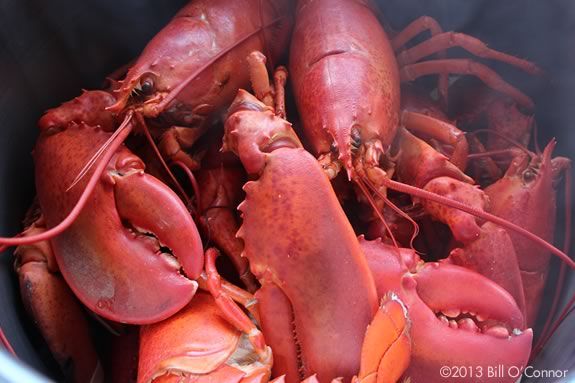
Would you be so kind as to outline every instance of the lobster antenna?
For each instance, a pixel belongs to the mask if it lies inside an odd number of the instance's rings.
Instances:
[[[181,161],[173,161],[173,165],[175,165],[182,169],[185,173],[189,180],[195,195],[196,201],[195,206],[196,204],[196,210],[199,214],[200,208],[200,189],[197,180],[190,169]],[[186,196],[189,204],[190,199]]]
[[[538,352],[542,350],[548,340],[553,334],[555,330],[553,330],[548,333],[553,318],[558,306],[561,294],[560,292],[564,283],[566,272],[565,264],[562,262],[557,279],[555,292],[550,310],[539,340],[534,348],[534,359]],[[565,224],[563,250],[564,252],[568,252],[571,245],[571,235],[572,217],[571,213],[572,209],[571,201],[572,189],[572,180],[570,172],[570,160],[562,170],[565,172],[565,188],[564,192],[565,204]],[[555,329],[560,325],[560,319],[552,328]],[[568,305],[564,311],[570,309],[570,305]]]
[[[68,187],[67,186],[66,193],[70,190],[89,172],[92,167],[111,144],[117,137],[121,132],[124,128],[125,130],[128,125],[128,121],[132,118],[133,113],[128,113],[120,126],[107,140],[96,152],[84,166],[79,173]],[[130,126],[130,130],[133,128]]]
[[[446,206],[460,210],[480,218],[494,223],[504,228],[512,231],[523,236],[545,248],[558,257],[571,268],[575,270],[575,262],[565,253],[546,241],[534,234],[523,228],[504,219],[487,212],[474,208],[455,200],[450,199],[435,193],[420,189],[416,187],[389,179],[384,177],[382,183],[386,186],[391,189],[445,205]]]
[[[159,111],[165,109],[170,102],[193,80],[213,64],[226,54],[233,48],[240,45],[252,37],[282,20],[288,16],[281,16],[266,24],[261,26],[253,31],[248,33],[227,47],[223,49],[201,67],[186,78],[167,95],[156,107]]]
[[[474,153],[467,155],[468,159],[479,159],[487,157],[491,157],[493,156],[507,154],[511,155],[515,153],[516,153],[514,149],[510,148],[508,149],[504,149],[488,151],[478,153]]]
[[[108,164],[112,157],[131,132],[133,128],[131,121],[131,111],[118,130],[119,132],[115,139],[109,143],[109,150],[103,154],[79,199],[74,207],[70,212],[59,224],[48,230],[40,234],[24,237],[17,236],[15,237],[0,237],[0,245],[11,246],[25,245],[41,241],[48,240],[60,234],[72,225],[84,207],[99,181]]]
[[[522,150],[531,156],[532,152],[528,150],[528,148],[524,145],[513,139],[499,132],[493,130],[485,129],[478,129],[470,133],[466,133],[469,135],[476,136],[477,134],[484,133],[493,134],[502,139]]]
[[[182,197],[187,206],[190,206],[190,201],[188,197],[183,188],[174,175],[166,163],[151,135],[145,121],[140,113],[135,113],[136,118],[138,122],[142,127],[145,136],[147,140],[151,146],[154,153],[159,160],[163,168],[167,173],[170,179]]]
[[[376,206],[376,204],[373,198],[367,189],[365,185],[365,181],[359,177],[357,184],[362,191],[378,217],[384,225],[392,240],[393,244],[395,248],[400,249],[394,235],[393,234],[385,219],[382,214]]]
[[[565,308],[560,315],[558,319],[555,323],[546,337],[539,340],[537,345],[534,348],[531,359],[535,359],[542,350],[544,346],[551,337],[556,331],[565,319],[572,312],[574,308],[575,300],[575,294],[573,294],[570,300],[567,304]]]
[[[393,203],[381,192],[373,185],[369,182],[365,182],[375,194],[380,198],[388,205],[399,215],[406,220],[412,224],[414,228],[414,232],[410,239],[410,248],[415,249],[413,243],[415,239],[419,233],[419,226],[408,214],[403,211]]]
[[[533,136],[534,143],[535,149],[537,154],[541,153],[541,150],[538,143],[538,128],[537,124],[534,123]]]
[[[14,357],[18,357],[18,356],[10,343],[4,333],[3,329],[0,326],[0,342],[4,347],[7,351],[9,351]]]

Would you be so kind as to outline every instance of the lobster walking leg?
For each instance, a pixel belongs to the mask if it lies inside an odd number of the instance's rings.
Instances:
[[[231,161],[224,157],[223,153],[215,153],[215,150],[209,150],[202,164],[201,170],[197,172],[199,189],[198,203],[199,223],[205,237],[216,245],[224,254],[230,258],[247,290],[252,293],[257,289],[257,283],[250,271],[247,259],[241,256],[243,249],[243,242],[235,236],[240,224],[236,209],[243,196],[242,186],[246,178],[245,172],[235,158]]]
[[[400,52],[397,57],[399,66],[403,66],[417,62],[423,58],[452,47],[461,47],[478,57],[500,61],[519,68],[532,75],[540,75],[544,72],[534,64],[530,62],[502,52],[491,49],[484,43],[478,39],[471,36],[460,33],[452,32],[445,32],[434,35],[429,39],[413,47]]]
[[[534,108],[534,104],[530,97],[527,96],[519,90],[503,80],[497,73],[486,66],[468,59],[448,59],[444,60],[434,60],[411,64],[404,66],[400,70],[401,81],[412,81],[422,76],[432,74],[445,73],[469,75],[473,75],[478,77],[492,88],[511,97],[519,104],[531,110]]]
[[[215,264],[215,260],[219,253],[216,249],[211,248],[206,251],[206,262],[207,286],[217,305],[226,319],[236,328],[240,331],[246,333],[249,340],[260,359],[265,361],[271,359],[271,351],[266,345],[263,335],[248,317],[233,300],[222,288],[220,275],[217,271]]]
[[[436,20],[428,16],[423,16],[411,22],[411,23],[396,35],[392,38],[391,42],[395,52],[399,52],[404,45],[414,37],[427,30],[430,32],[432,37],[443,33],[443,30]],[[448,74],[440,74],[438,82],[438,92],[441,98],[442,104],[443,107],[447,107],[448,98],[449,78]],[[438,54],[439,58],[444,59],[446,56],[446,52],[439,52]]]

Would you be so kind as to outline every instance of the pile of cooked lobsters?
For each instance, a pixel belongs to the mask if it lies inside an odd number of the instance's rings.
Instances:
[[[25,220],[26,231],[13,238],[0,238],[1,249],[16,245],[15,262],[23,301],[68,380],[80,382],[350,382],[441,382],[447,379],[443,368],[456,369],[462,381],[514,382],[552,332],[550,319],[538,335],[533,333],[553,255],[573,269],[575,262],[553,244],[556,220],[556,197],[571,160],[552,156],[556,141],[544,143],[542,152],[533,138],[533,100],[486,65],[470,58],[448,58],[445,50],[456,45],[483,59],[499,61],[535,77],[543,74],[536,64],[491,48],[471,35],[444,31],[434,19],[422,16],[397,33],[383,25],[381,12],[368,0],[192,0],[149,43],[135,61],[109,79],[107,88],[87,91],[42,115],[34,154],[37,197]],[[487,373],[492,366],[504,366],[496,380]],[[559,310],[555,301],[548,317]],[[2,342],[10,349],[7,333]]]

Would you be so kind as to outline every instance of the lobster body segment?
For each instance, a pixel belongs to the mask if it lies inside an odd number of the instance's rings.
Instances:
[[[138,379],[138,383],[157,382],[175,382],[179,381],[236,383],[267,382],[271,371],[271,359],[263,363],[255,359],[254,352],[246,340],[246,336],[229,324],[215,303],[213,297],[201,291],[189,305],[172,317],[158,323],[141,327],[140,335],[141,340]]]
[[[267,340],[274,351],[274,359],[285,358],[283,371],[273,370],[277,374],[288,373],[287,380],[292,382],[315,373],[321,382],[338,377],[351,378],[359,369],[362,343],[366,328],[378,308],[374,283],[356,237],[326,177],[316,159],[303,149],[289,123],[275,116],[272,110],[246,92],[240,92],[231,108],[231,112],[226,122],[225,148],[233,150],[239,156],[248,172],[258,179],[245,184],[246,200],[239,206],[243,216],[243,224],[238,234],[245,243],[244,255],[249,258],[251,270],[263,286],[264,291],[271,288],[274,294],[263,294],[262,309],[266,307],[265,297],[281,293],[285,298],[272,303],[281,306],[276,312],[293,312],[292,345],[273,344],[275,336]],[[275,321],[283,322],[286,318],[273,319],[273,313],[263,312],[262,317],[263,328],[275,328]],[[299,357],[290,355],[298,346],[300,350]],[[307,219],[310,211],[316,212],[314,220]],[[293,370],[299,371],[300,376],[288,375]],[[273,241],[262,241],[261,238],[273,238]]]

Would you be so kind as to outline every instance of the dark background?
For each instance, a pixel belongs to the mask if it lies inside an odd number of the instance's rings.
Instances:
[[[13,235],[21,229],[20,222],[34,195],[31,152],[37,132],[35,123],[43,111],[77,95],[81,89],[100,87],[105,76],[137,55],[146,43],[171,17],[185,1],[121,0],[96,0],[80,1],[0,0],[0,236]],[[571,115],[575,110],[575,54],[573,49],[575,38],[575,2],[568,0],[478,0],[472,1],[450,0],[380,0],[385,20],[397,31],[420,15],[428,15],[437,19],[444,29],[464,32],[481,39],[493,48],[534,61],[546,71],[547,78],[535,79],[503,64],[490,63],[500,74],[533,97],[537,106],[536,112],[540,144],[546,143],[553,135],[559,139],[555,155],[574,156],[575,140]],[[0,259],[0,324],[22,360],[47,373],[50,365],[35,351],[31,333],[22,315],[9,253],[3,253]],[[575,321],[570,317],[538,363],[538,368],[568,369],[575,365]],[[453,57],[465,54],[455,48],[450,53]]]

